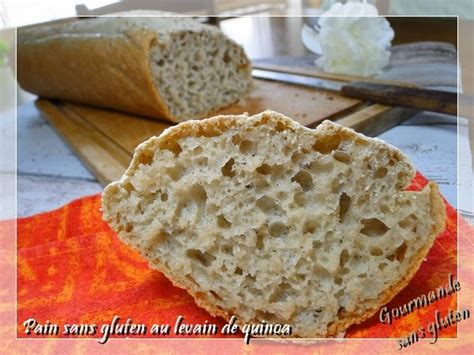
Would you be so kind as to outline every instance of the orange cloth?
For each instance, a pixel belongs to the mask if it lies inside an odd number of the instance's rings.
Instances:
[[[217,324],[220,330],[225,323],[223,319],[211,317],[206,311],[198,307],[185,291],[175,287],[159,272],[150,269],[138,253],[121,243],[113,231],[102,221],[100,209],[100,195],[78,199],[57,210],[18,220],[18,337],[26,337],[23,322],[32,317],[42,324],[47,321],[58,324],[97,324],[110,323],[115,314],[120,316],[123,323],[130,317],[135,323],[147,325],[149,331],[152,324],[170,324],[172,329],[178,315],[185,316],[185,323],[202,324],[206,321]],[[457,215],[455,210],[446,203],[448,217],[446,230],[437,238],[425,261],[409,285],[390,302],[388,307],[393,308],[403,305],[412,299],[447,284],[449,272],[456,277],[457,251],[456,247]],[[391,326],[378,322],[378,314],[360,325],[350,327],[347,337],[401,337],[434,320],[434,310],[438,309],[443,317],[449,309],[455,310],[457,296],[453,295],[395,321]],[[420,190],[428,181],[418,173],[410,186],[410,190]],[[439,337],[456,337],[456,326],[440,331]]]

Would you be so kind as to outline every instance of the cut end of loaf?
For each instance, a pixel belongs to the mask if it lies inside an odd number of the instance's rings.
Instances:
[[[224,107],[245,97],[251,86],[251,64],[242,47],[238,45],[219,31],[209,26],[201,25],[194,30],[185,29],[170,32],[166,39],[157,39],[152,45],[149,58],[154,84],[174,120],[180,122],[201,116],[209,112]]]
[[[444,229],[444,205],[433,183],[420,192],[403,191],[414,176],[414,170],[407,158],[396,149],[379,140],[365,137],[331,122],[325,122],[312,131],[278,113],[268,111],[254,116],[221,116],[201,121],[190,121],[169,129],[139,146],[130,167],[120,181],[107,186],[103,195],[104,217],[117,232],[122,240],[140,251],[153,267],[163,272],[177,285],[187,289],[200,305],[213,314],[228,318],[234,314],[243,322],[291,323],[295,335],[301,337],[330,337],[369,317],[406,285],[418,268],[437,235]]]

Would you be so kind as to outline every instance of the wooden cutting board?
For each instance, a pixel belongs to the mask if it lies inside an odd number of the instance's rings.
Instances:
[[[158,135],[172,124],[143,117],[82,105],[39,98],[36,103],[39,110],[96,178],[104,185],[120,178],[131,161],[135,146],[154,135]],[[307,127],[314,127],[325,119],[332,120],[370,136],[376,135],[390,128],[413,115],[417,111],[398,107],[390,107],[352,99],[327,91],[295,85],[255,79],[255,86],[246,100],[209,114],[209,116],[221,114],[239,114],[246,112],[253,114],[269,109],[280,112],[296,120]],[[456,78],[456,57],[452,48],[440,43],[422,44],[394,46],[390,67],[386,74],[390,80],[406,81],[423,86],[429,86],[434,79],[446,76],[445,82]],[[321,72],[321,78],[346,81],[341,77]]]

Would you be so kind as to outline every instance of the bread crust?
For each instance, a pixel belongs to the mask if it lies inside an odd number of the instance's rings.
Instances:
[[[242,124],[250,118],[255,126],[264,124],[270,120],[276,120],[280,129],[291,130],[303,129],[315,132],[282,115],[271,111],[266,111],[260,114],[250,117],[246,115],[230,116],[218,116],[200,121],[189,121],[170,128],[165,131],[158,137],[154,137],[138,146],[131,164],[120,181],[115,182],[106,187],[103,194],[104,219],[116,229],[112,216],[107,215],[108,205],[113,202],[113,197],[127,177],[133,175],[141,162],[152,152],[159,147],[172,147],[180,138],[187,137],[205,136],[210,137],[218,135],[228,129]],[[384,305],[400,292],[410,281],[418,270],[436,238],[445,228],[446,215],[444,202],[438,192],[438,186],[431,181],[422,191],[429,192],[430,200],[430,214],[433,221],[430,232],[423,246],[416,255],[412,257],[408,270],[397,283],[386,289],[378,299],[375,305],[361,314],[347,312],[338,320],[334,321],[325,334],[315,334],[314,337],[335,337],[345,332],[350,325],[358,324],[371,317]],[[201,293],[188,286],[189,282],[183,278],[173,278],[171,270],[156,259],[149,265],[163,273],[176,286],[188,291],[199,306],[205,309],[213,316],[220,316],[228,320],[233,316],[234,309],[222,309],[211,302]],[[359,134],[350,129],[335,124],[329,121],[324,121],[317,129],[320,134],[324,134],[336,131],[341,135],[362,144],[382,145],[401,160],[409,160],[404,154],[394,147],[375,138],[369,138]],[[403,182],[402,191],[406,188],[416,173],[413,169]],[[119,236],[123,241],[130,244],[125,231],[120,231]]]
[[[23,89],[47,98],[60,99],[124,111],[136,114],[178,122],[184,120],[173,115],[154,84],[150,63],[150,51],[152,44],[166,45],[166,39],[154,30],[142,25],[129,26],[125,18],[113,18],[119,31],[92,30],[88,32],[76,31],[73,24],[88,21],[92,27],[97,19],[78,20],[64,25],[40,26],[36,28],[19,29],[18,34],[17,68],[19,83]],[[216,34],[221,32],[209,26],[202,25],[191,30]],[[219,108],[213,106],[212,111]],[[249,60],[246,65],[250,68]],[[181,28],[176,31],[185,31]]]

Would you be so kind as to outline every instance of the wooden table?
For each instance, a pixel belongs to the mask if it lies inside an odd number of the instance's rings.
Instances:
[[[102,188],[96,180],[84,167],[41,116],[30,101],[18,108],[18,216],[25,216],[59,207],[70,200],[87,195],[101,192]],[[380,137],[403,151],[411,158],[415,165],[427,178],[438,182],[443,194],[452,205],[457,206],[456,183],[457,149],[456,118],[428,113],[421,113],[403,124],[383,133]],[[307,52],[298,40],[302,22],[301,18],[263,18],[259,19],[239,18],[221,22],[222,29],[242,44],[252,58],[287,55],[300,55]],[[460,136],[467,142],[467,124],[460,125]],[[8,120],[4,119],[0,124],[4,126]]]

